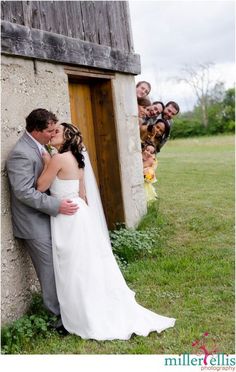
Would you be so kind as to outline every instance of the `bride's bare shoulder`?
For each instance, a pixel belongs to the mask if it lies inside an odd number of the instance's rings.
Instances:
[[[72,163],[76,161],[76,160],[73,155],[70,151],[65,152],[60,154],[57,154],[58,158],[57,158],[59,162],[65,164],[69,163],[70,164],[74,164]]]
[[[69,152],[64,152],[66,153],[58,153],[54,154],[52,158],[57,160],[61,160],[69,158],[71,156]]]
[[[56,166],[63,166],[63,165],[66,161],[69,158],[66,155],[66,153],[61,153],[63,154],[57,153],[52,156],[51,163],[55,165]]]

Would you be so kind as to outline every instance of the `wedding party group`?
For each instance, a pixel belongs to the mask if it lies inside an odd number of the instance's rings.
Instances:
[[[174,101],[170,101],[165,104],[160,101],[153,101],[152,103],[148,96],[151,91],[151,84],[146,81],[139,81],[136,86],[136,91],[138,107],[138,111],[140,135],[142,150],[144,181],[144,185],[146,193],[147,202],[150,203],[157,198],[157,194],[153,184],[157,182],[156,174],[157,168],[157,155],[161,150],[161,149],[170,137],[170,132],[173,125],[173,119],[180,111],[179,105]]]
[[[134,291],[128,287],[113,254],[98,188],[87,150],[84,145],[82,134],[76,125],[59,121],[55,114],[43,108],[36,108],[26,118],[25,131],[9,154],[6,162],[11,194],[11,204],[13,231],[15,237],[21,240],[31,259],[40,283],[44,305],[57,319],[54,330],[63,335],[74,334],[84,339],[105,340],[128,340],[133,334],[145,336],[154,331],[159,333],[175,325],[175,319],[159,315],[145,308],[136,302]],[[143,153],[148,153],[153,147],[153,155],[157,153],[168,138],[170,126],[167,122],[177,112],[176,105],[168,104],[164,107],[158,103],[145,107],[142,100],[150,91],[149,83],[142,83],[136,86],[140,109],[144,107],[145,115],[140,115],[140,130],[143,140]],[[152,113],[158,107],[158,114],[164,116],[156,121]],[[47,145],[55,150],[51,153],[47,150]]]

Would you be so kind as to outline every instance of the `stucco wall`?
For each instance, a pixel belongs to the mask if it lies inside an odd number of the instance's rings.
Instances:
[[[6,56],[2,56],[2,168],[2,250],[1,254],[2,288],[1,298],[2,314],[2,324],[7,323],[20,317],[26,310],[31,297],[31,293],[39,288],[38,283],[32,264],[19,240],[14,239],[12,232],[8,183],[5,168],[5,161],[8,153],[17,140],[23,133],[25,125],[25,118],[34,108],[41,107],[53,111],[62,120],[70,122],[70,108],[67,76],[62,65]],[[133,76],[116,74],[113,84],[118,142],[122,183],[122,191],[124,203],[126,223],[131,227],[136,225],[146,210],[146,203],[143,185],[141,152],[137,119],[137,105],[135,97],[135,84]]]
[[[133,76],[116,73],[116,79],[112,79],[113,87],[113,91],[115,107],[117,138],[119,150],[122,191],[123,195],[125,214],[125,219],[127,227],[134,227],[139,222],[141,217],[146,213],[146,199],[143,184],[143,168],[141,155],[141,148],[137,112],[137,103],[135,91],[135,82]]]

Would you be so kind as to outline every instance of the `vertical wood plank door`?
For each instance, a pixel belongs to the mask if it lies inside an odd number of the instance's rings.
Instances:
[[[105,214],[109,229],[114,229],[116,223],[125,223],[123,201],[121,186],[119,160],[116,136],[116,131],[113,105],[111,81],[100,79],[91,79],[89,80],[69,81],[69,86],[71,113],[72,123],[76,125],[81,131],[88,151],[98,184]]]
[[[80,130],[82,134],[84,143],[88,151],[93,169],[95,174],[98,185],[100,184],[98,171],[96,151],[95,141],[94,126],[93,118],[91,97],[90,86],[84,83],[69,82],[69,90],[70,100],[71,116],[72,124],[76,125]]]
[[[124,222],[124,215],[123,200],[121,188],[121,183],[120,166],[117,141],[114,108],[112,93],[111,80],[104,80],[93,85],[91,94],[93,105],[93,112],[96,137],[95,136],[97,154],[99,175],[102,175],[102,184],[100,189],[102,200],[106,200],[106,205],[108,218],[111,223],[110,226],[114,228],[111,224]]]

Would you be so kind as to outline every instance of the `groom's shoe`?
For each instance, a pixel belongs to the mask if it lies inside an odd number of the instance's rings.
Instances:
[[[56,318],[56,321],[55,321],[50,325],[52,330],[57,332],[59,334],[63,336],[65,336],[69,334],[69,333],[64,327],[62,323],[61,317],[59,314]]]
[[[50,321],[49,326],[52,330],[56,330],[58,327],[62,326],[62,322],[60,314],[59,316],[57,316],[55,317],[54,315],[54,319]]]
[[[61,325],[55,328],[55,329],[59,335],[64,336],[69,335],[69,332],[65,329],[63,325]]]

